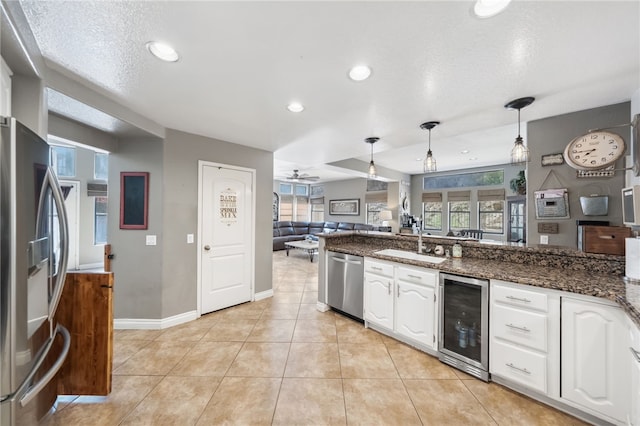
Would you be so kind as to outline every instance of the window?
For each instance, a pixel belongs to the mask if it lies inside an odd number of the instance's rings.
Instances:
[[[486,233],[492,233],[501,234],[503,233],[504,213],[504,200],[493,200],[489,201],[478,201],[478,218],[479,228]]]
[[[311,217],[311,221],[314,222],[324,222],[324,205],[317,204],[313,205],[312,204]]]
[[[324,202],[320,203],[313,203],[312,201],[311,208],[311,221],[314,222],[323,222],[324,220]]]
[[[367,214],[366,219],[366,223],[371,225],[378,226],[382,226],[383,221],[380,217],[380,213],[384,210],[388,210],[387,203],[379,202],[371,202],[366,204]]]
[[[310,213],[309,200],[309,189],[308,185],[284,183],[279,183],[280,199],[280,213],[279,220],[284,221],[308,221]]]
[[[309,188],[307,185],[303,185],[295,184],[295,200],[296,212],[295,216],[297,221],[308,221],[310,216],[309,199]]]
[[[96,152],[94,155],[94,178],[98,180],[108,180],[108,154],[104,153],[100,153]]]
[[[494,170],[475,172],[455,174],[439,176],[425,176],[423,179],[423,189],[428,190],[448,188],[458,188],[482,186],[502,185],[504,182],[504,170]]]
[[[51,156],[53,168],[58,177],[76,177],[76,153],[75,148],[71,147],[52,145],[51,148]]]
[[[470,201],[453,201],[449,203],[449,229],[453,230],[470,229]]]
[[[435,201],[431,202],[423,202],[423,229],[428,230],[442,230],[442,201]]]
[[[95,197],[94,202],[94,245],[107,244],[107,197]]]

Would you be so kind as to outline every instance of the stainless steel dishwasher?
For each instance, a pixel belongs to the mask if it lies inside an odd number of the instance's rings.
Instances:
[[[357,318],[363,321],[363,289],[364,267],[363,257],[328,251],[328,291],[327,297],[328,305],[334,308]]]

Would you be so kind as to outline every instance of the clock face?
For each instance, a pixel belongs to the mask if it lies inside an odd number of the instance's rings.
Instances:
[[[564,154],[565,161],[572,167],[579,170],[595,170],[604,168],[614,164],[616,160],[623,156],[625,151],[625,147],[624,140],[618,135],[613,133],[601,131],[597,131],[580,136],[571,141],[565,149]]]

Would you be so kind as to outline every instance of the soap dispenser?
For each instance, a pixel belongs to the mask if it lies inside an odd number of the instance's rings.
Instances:
[[[458,242],[457,242],[453,244],[452,249],[452,256],[455,258],[461,258],[462,256],[462,247],[460,243]]]

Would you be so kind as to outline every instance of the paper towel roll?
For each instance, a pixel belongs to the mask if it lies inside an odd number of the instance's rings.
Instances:
[[[640,280],[640,238],[625,238],[625,273],[626,277],[637,280]]]

